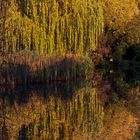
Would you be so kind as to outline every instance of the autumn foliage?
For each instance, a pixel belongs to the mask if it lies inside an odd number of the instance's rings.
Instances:
[[[13,0],[8,1],[1,1],[0,10],[0,46],[2,51],[9,52],[16,52],[23,49],[30,50],[34,50],[40,53],[55,54],[62,54],[69,53],[84,54],[96,48],[98,44],[98,40],[97,39],[99,34],[103,33],[103,26],[104,28],[103,19],[103,11],[101,5],[94,0],[89,1],[83,0],[49,0],[51,1],[45,0],[40,1],[32,0],[24,0],[26,1],[18,0],[19,1]]]

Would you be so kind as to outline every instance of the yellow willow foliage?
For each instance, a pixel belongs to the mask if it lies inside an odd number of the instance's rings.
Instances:
[[[40,53],[45,52],[45,53],[54,54],[73,53],[82,54],[94,49],[98,46],[98,37],[103,31],[103,12],[101,7],[99,3],[94,0],[39,0],[41,1],[35,0],[23,0],[25,1],[20,0],[16,1],[17,0],[10,0],[7,4],[7,8],[5,8],[6,3],[1,5],[1,9],[5,9],[6,17],[0,19],[0,27],[4,29],[2,35],[1,33],[2,38],[0,44],[3,50],[15,52],[15,51],[23,49],[35,50]],[[0,10],[1,14],[4,11]]]
[[[72,98],[67,101],[64,101],[60,98],[55,98],[54,96],[50,96],[46,101],[42,98],[35,95],[30,98],[29,102],[25,105],[20,105],[20,106],[16,104],[12,107],[10,107],[6,106],[5,111],[5,124],[7,128],[8,134],[11,139],[17,139],[19,132],[22,128],[23,124],[26,127],[27,133],[26,132],[28,139],[32,138],[34,140],[41,140],[45,139],[50,140],[65,139],[69,139],[77,137],[75,134],[80,133],[88,135],[92,138],[93,138],[98,131],[102,128],[103,124],[104,113],[102,104],[100,102],[98,96],[98,94],[95,88],[87,87],[85,87],[75,92]]]

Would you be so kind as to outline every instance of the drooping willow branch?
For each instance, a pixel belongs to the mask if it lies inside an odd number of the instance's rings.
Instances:
[[[41,1],[35,0],[10,0],[6,9],[6,19],[3,25],[3,17],[0,21],[0,28],[4,29],[0,35],[1,37],[0,45],[3,51],[9,52],[14,52],[25,49],[30,50],[34,50],[40,53],[57,54],[73,53],[80,54],[84,54],[91,50],[94,50],[98,45],[98,37],[103,31],[103,14],[102,9],[98,3],[94,0],[39,0]],[[0,13],[2,10],[5,6],[7,2],[3,2],[0,9]]]

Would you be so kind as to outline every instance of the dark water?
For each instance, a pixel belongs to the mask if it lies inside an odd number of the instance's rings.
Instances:
[[[93,80],[88,81],[80,80],[69,82],[54,83],[50,83],[46,85],[37,85],[26,87],[20,86],[13,89],[9,89],[8,87],[0,88],[0,140],[140,140],[140,128],[139,124],[140,118],[140,87],[139,80],[135,74],[130,71],[126,71],[123,73],[110,71],[108,72],[102,72],[94,74]]]

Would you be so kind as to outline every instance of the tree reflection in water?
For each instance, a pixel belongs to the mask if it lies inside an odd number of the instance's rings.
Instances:
[[[30,89],[26,90],[31,93],[29,94],[26,93],[28,98],[26,102],[19,97],[18,98],[12,94],[16,94],[17,91],[11,89],[9,94],[8,92],[9,96],[5,96],[1,98],[1,106],[3,106],[1,110],[3,114],[1,115],[2,125],[5,120],[5,122],[9,138],[14,139],[34,139],[32,140],[41,139],[55,140],[58,139],[67,139],[75,137],[78,133],[81,134],[81,133],[85,134],[89,137],[93,137],[95,133],[99,131],[103,124],[103,118],[104,114],[103,111],[103,107],[98,98],[97,90],[90,85],[81,88],[73,87],[73,89],[64,84],[63,83],[63,87],[56,87],[51,88],[51,84],[49,88],[45,89],[45,91]],[[70,91],[69,98],[63,98],[59,92],[63,89],[64,91],[67,86],[66,92]],[[11,103],[10,99],[10,95],[12,95],[13,102]]]
[[[15,89],[1,88],[0,91],[0,139],[5,140],[73,140],[101,140],[99,139],[108,140],[123,140],[132,139],[137,131],[139,126],[138,123],[139,113],[136,113],[140,107],[137,103],[139,100],[139,86],[129,85],[123,79],[122,75],[120,76],[113,74],[108,75],[103,73],[101,74],[95,74],[93,81],[83,81],[83,80],[65,83],[55,83],[47,85],[38,86],[30,87],[18,87]],[[137,104],[137,110],[134,109]],[[123,96],[127,93],[127,96]]]

